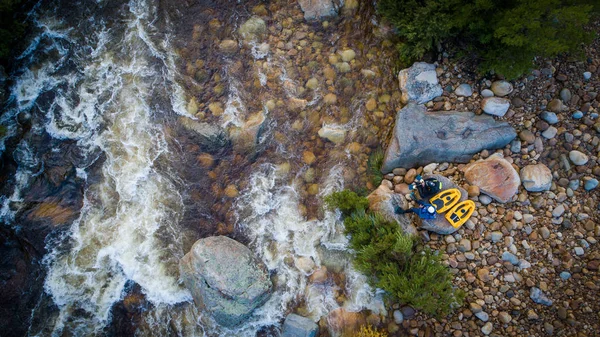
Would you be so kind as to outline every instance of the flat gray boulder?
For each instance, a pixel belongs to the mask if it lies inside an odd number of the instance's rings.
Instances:
[[[422,219],[415,215],[414,217],[416,218],[420,229],[424,229],[433,232],[444,235],[452,234],[459,229],[454,227],[445,219],[446,212],[442,214],[437,214],[436,219]],[[467,200],[468,195],[466,190],[458,186],[449,179],[443,176],[439,175],[427,175],[423,177],[426,179],[431,178],[435,178],[442,183],[442,190],[445,190],[453,188],[457,188],[461,193],[461,197],[459,201],[460,202]],[[417,205],[413,205],[413,207],[417,207]]]
[[[446,111],[442,112],[427,112],[425,106],[414,103],[410,103],[397,113],[392,139],[386,151],[382,171],[389,174],[394,168],[410,168],[436,162],[468,162],[474,154],[486,149],[491,150],[501,148],[510,143],[516,136],[516,132],[508,123],[494,120],[492,116],[482,115],[476,115],[471,112]]]
[[[282,337],[315,337],[318,332],[318,325],[310,319],[294,314],[289,314],[286,318],[284,322],[283,328]]]
[[[217,323],[227,327],[234,327],[248,318],[254,309],[265,303],[270,296],[272,284],[265,266],[261,261],[257,259],[247,247],[232,239],[222,236],[215,236],[198,240],[191,249],[180,261],[180,274],[186,287],[190,290],[198,308],[211,314]]]
[[[438,82],[435,65],[422,62],[416,62],[409,68],[401,70],[398,76],[400,87],[402,94],[401,99],[403,103],[407,103],[411,101],[421,104],[427,103],[437,97],[442,95],[443,91],[442,87]]]
[[[328,0],[298,0],[302,10],[304,12],[304,16],[307,21],[315,20],[319,20],[327,17],[336,16],[341,6],[340,1]]]

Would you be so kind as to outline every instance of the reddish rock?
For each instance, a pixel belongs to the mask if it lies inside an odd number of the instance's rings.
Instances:
[[[465,169],[465,179],[472,185],[478,186],[481,192],[488,195],[497,201],[503,203],[510,201],[512,197],[516,194],[521,183],[519,175],[510,163],[502,157],[497,155],[494,155],[485,160],[481,160],[469,165]]]
[[[366,319],[361,313],[357,312],[349,312],[342,308],[337,308],[329,313],[327,317],[328,326],[330,335],[335,336],[351,336],[360,329],[360,326],[366,324]]]

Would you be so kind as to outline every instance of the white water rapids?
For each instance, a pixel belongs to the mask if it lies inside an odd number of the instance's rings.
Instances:
[[[28,112],[44,92],[54,93],[52,104],[40,108],[45,115],[45,124],[36,126],[38,132],[46,132],[55,138],[75,140],[83,153],[96,158],[102,152],[101,180],[87,185],[80,216],[62,237],[48,242],[48,253],[44,260],[47,271],[44,288],[58,309],[41,330],[30,329],[31,336],[78,336],[103,335],[112,318],[111,308],[124,297],[127,282],[137,283],[151,306],[145,310],[143,320],[147,327],[138,334],[196,336],[255,336],[259,330],[272,326],[278,327],[292,303],[303,300],[312,320],[316,321],[340,305],[335,298],[337,287],[333,282],[318,285],[307,282],[308,275],[324,264],[346,271],[346,293],[352,294],[343,305],[348,310],[384,310],[380,296],[366,285],[364,276],[352,270],[346,255],[347,242],[338,214],[327,212],[323,220],[306,220],[299,210],[300,199],[295,190],[273,164],[265,164],[249,177],[250,183],[233,204],[239,216],[236,229],[250,239],[250,247],[274,276],[275,291],[266,304],[256,310],[247,323],[235,330],[223,329],[195,308],[189,291],[179,282],[178,261],[184,254],[179,224],[184,205],[176,187],[178,178],[168,171],[157,169],[157,161],[170,156],[161,117],[173,113],[185,115],[184,91],[177,82],[178,75],[168,36],[157,34],[153,23],[157,14],[156,4],[140,0],[131,0],[118,23],[106,24],[107,18],[91,18],[96,36],[83,39],[75,37],[76,28],[69,28],[52,13],[37,20],[42,32],[23,55],[23,59],[32,57],[43,48],[56,48],[59,57],[24,69],[16,79],[11,93],[17,107],[2,116],[2,123],[8,125],[19,114]],[[22,192],[31,177],[41,168],[30,143],[22,142],[15,189],[11,195],[2,197],[2,218],[9,221],[14,213],[9,205],[22,199]],[[241,98],[236,93],[238,80],[230,78],[231,94],[222,124],[239,124],[238,115],[246,113]],[[330,168],[321,184],[320,197],[343,188],[342,163]],[[68,71],[56,72],[66,61],[76,65]],[[77,167],[78,176],[86,179],[88,166]],[[168,98],[156,104],[152,99],[158,96]],[[39,45],[42,40],[51,42],[50,47]],[[309,270],[302,265],[309,261]]]

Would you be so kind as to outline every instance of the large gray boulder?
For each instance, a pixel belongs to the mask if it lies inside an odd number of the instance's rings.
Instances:
[[[282,337],[315,337],[318,332],[318,325],[310,319],[294,314],[289,314],[286,318],[284,322],[283,328]]]
[[[336,16],[341,6],[340,1],[328,0],[298,0],[298,1],[304,14],[305,19],[309,21],[314,20],[319,20],[327,17]]]
[[[247,319],[255,308],[265,303],[270,295],[272,284],[265,266],[262,262],[258,260],[246,246],[232,239],[222,236],[216,236],[198,240],[191,249],[180,261],[180,274],[186,287],[190,290],[198,308],[211,314],[217,323],[227,327],[233,327]]]
[[[485,149],[491,150],[504,147],[516,137],[516,131],[506,122],[495,121],[492,116],[476,115],[471,112],[459,112],[455,111],[441,112],[427,112],[425,106],[410,103],[398,112],[391,142],[386,151],[382,171],[387,174],[397,167],[410,168],[435,162],[468,162],[473,155]]]
[[[437,97],[442,95],[443,91],[442,87],[438,82],[435,65],[422,62],[418,62],[413,64],[410,68],[404,69],[400,71],[398,76],[400,87],[402,94],[401,99],[403,103],[408,103],[409,101],[413,101],[422,104],[426,103]]]
[[[424,229],[433,232],[444,235],[452,234],[459,229],[454,227],[445,219],[446,212],[442,214],[438,214],[435,219],[422,219],[415,215],[414,217],[416,218],[420,229]],[[435,178],[442,183],[442,190],[445,190],[453,188],[457,188],[461,193],[461,197],[459,201],[460,202],[467,200],[468,195],[467,191],[457,185],[449,179],[443,176],[435,174],[437,175],[427,175],[423,177],[426,179],[431,178]]]

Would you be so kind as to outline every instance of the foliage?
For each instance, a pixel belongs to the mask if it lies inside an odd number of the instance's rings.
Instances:
[[[19,38],[21,38],[25,32],[25,25],[19,17],[19,8],[23,0],[0,0],[0,60],[5,61],[8,57],[12,48]]]
[[[346,216],[344,220],[345,232],[350,235],[349,246],[355,251],[354,266],[369,277],[370,284],[384,290],[392,297],[422,310],[427,313],[438,316],[448,314],[452,308],[462,303],[464,296],[460,290],[455,290],[452,285],[452,278],[447,267],[442,264],[439,256],[428,249],[419,248],[415,242],[415,238],[402,233],[397,223],[385,219],[381,214],[369,212],[362,206],[353,208],[348,207],[344,213]],[[346,194],[351,196],[353,191]]]
[[[374,328],[370,325],[362,325],[359,331],[353,336],[356,337],[386,337],[389,335],[384,331],[378,330]]]
[[[372,152],[369,157],[367,162],[368,174],[372,183],[376,187],[380,185],[383,178],[383,174],[381,170],[383,163],[384,157],[384,153],[381,148],[379,148]]]
[[[481,72],[494,71],[510,78],[517,77],[532,67],[534,56],[552,57],[565,52],[581,52],[581,44],[590,42],[593,37],[593,33],[585,31],[584,27],[589,21],[594,10],[598,10],[590,0],[387,0],[379,0],[378,5],[378,12],[395,27],[402,41],[398,46],[402,61],[409,63],[420,58],[426,53],[435,49],[446,43],[453,45],[456,49],[475,56]]]
[[[346,217],[356,211],[363,211],[368,208],[369,204],[368,200],[364,197],[360,196],[356,193],[350,190],[342,190],[344,191],[335,192],[329,195],[324,198],[324,202],[328,209],[339,209]]]

